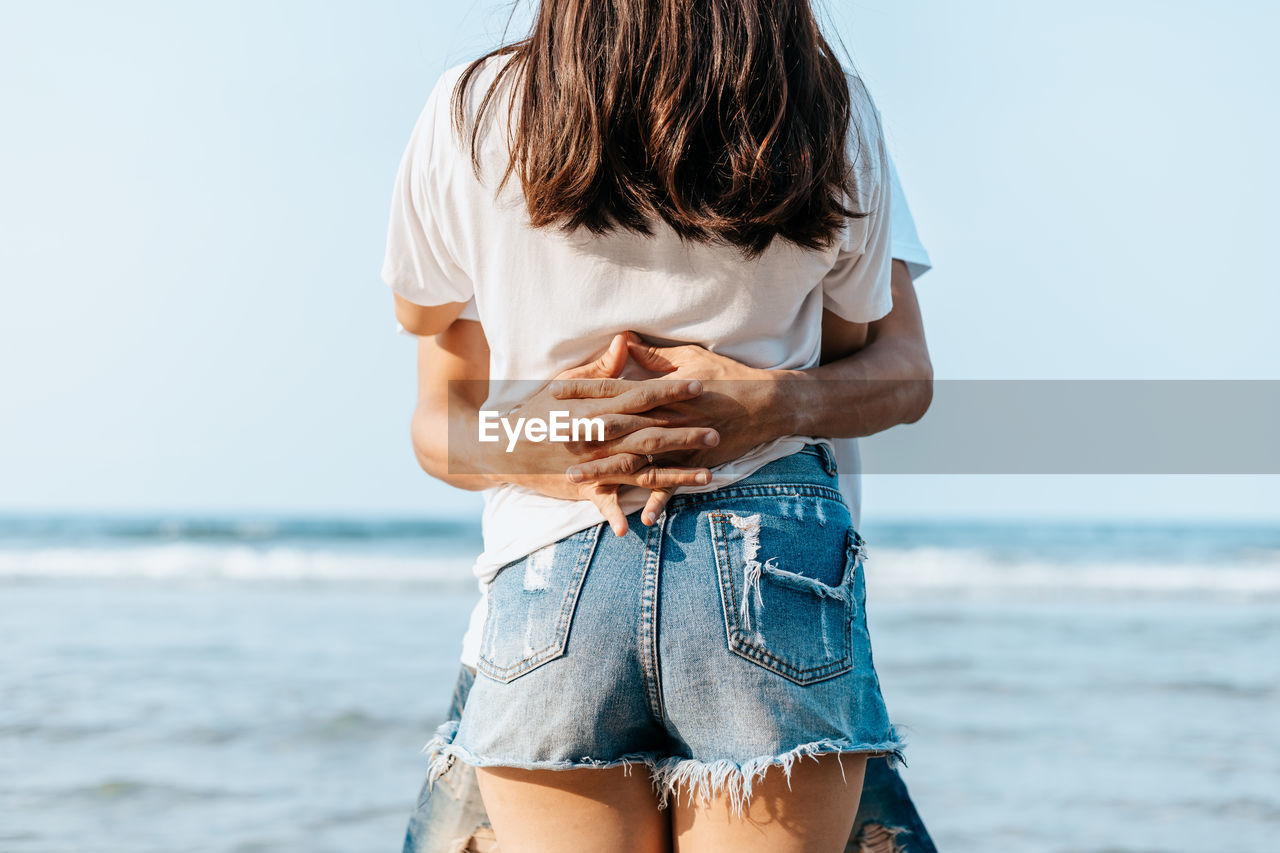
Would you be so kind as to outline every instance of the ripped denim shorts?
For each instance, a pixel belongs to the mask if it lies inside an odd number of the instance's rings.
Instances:
[[[636,513],[627,536],[617,539],[601,523],[502,568],[491,584],[477,678],[460,719],[446,722],[426,748],[436,777],[458,759],[471,765],[548,769],[645,765],[662,796],[726,794],[736,810],[750,797],[752,783],[773,766],[787,768],[800,756],[832,753],[899,755],[902,743],[888,718],[873,663],[865,616],[864,549],[838,488],[833,456],[827,445],[812,445],[710,494],[676,495],[653,528],[642,527]]]

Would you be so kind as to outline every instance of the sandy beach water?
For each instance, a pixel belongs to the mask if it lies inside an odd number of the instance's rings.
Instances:
[[[177,527],[165,534],[51,534],[0,527],[0,851],[395,851],[426,766],[418,750],[442,715],[456,669],[455,654],[474,593],[466,571],[474,530],[336,536],[271,528],[214,535]],[[936,841],[946,851],[1270,851],[1280,830],[1280,714],[1280,571],[1280,534],[1273,530],[1030,527],[870,526],[869,608],[877,661],[890,709],[909,737],[907,780]]]

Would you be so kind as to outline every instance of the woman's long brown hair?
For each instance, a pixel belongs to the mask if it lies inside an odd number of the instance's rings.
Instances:
[[[647,234],[659,218],[686,240],[730,244],[755,257],[777,237],[814,250],[829,246],[848,218],[865,215],[849,208],[854,169],[846,139],[853,132],[850,81],[818,27],[808,0],[542,0],[530,36],[498,49],[467,67],[453,94],[454,121],[461,133],[471,124],[471,156],[478,172],[480,129],[504,79],[516,84],[509,102],[510,159],[502,184],[514,174],[519,177],[532,226],[606,233],[619,228]],[[484,62],[497,56],[509,56],[472,117],[467,115],[468,91]]]

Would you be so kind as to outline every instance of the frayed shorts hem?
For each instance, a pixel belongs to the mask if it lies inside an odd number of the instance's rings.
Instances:
[[[674,800],[676,804],[701,804],[720,796],[727,797],[732,814],[739,816],[750,801],[753,786],[772,767],[780,767],[789,784],[794,762],[807,757],[815,760],[824,755],[849,755],[887,758],[892,766],[903,763],[903,742],[897,738],[878,743],[855,742],[849,739],[825,739],[802,744],[786,751],[739,762],[728,759],[704,760],[651,753],[635,753],[608,760],[594,759],[588,756],[574,760],[521,761],[480,756],[453,742],[459,726],[458,720],[442,724],[423,750],[429,759],[428,784],[433,785],[457,760],[476,768],[505,767],[527,770],[611,769],[621,767],[628,772],[633,765],[643,765],[648,771],[660,808],[665,808]]]
[[[576,760],[521,761],[491,758],[477,755],[453,742],[459,725],[457,721],[449,721],[440,726],[431,740],[423,747],[422,752],[428,757],[429,765],[427,781],[432,784],[451,767],[456,760],[477,768],[494,767],[507,767],[526,770],[556,770],[629,768],[633,765],[640,764],[652,769],[660,758],[659,753],[636,753],[609,760],[599,760],[584,756]]]

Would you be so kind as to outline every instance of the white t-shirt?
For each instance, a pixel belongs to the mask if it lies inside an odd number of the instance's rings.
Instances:
[[[451,94],[462,69],[454,68],[438,82],[416,126],[397,176],[383,277],[398,295],[422,306],[473,300],[490,345],[490,395],[483,408],[506,411],[524,395],[518,380],[543,380],[597,357],[616,333],[629,329],[658,344],[693,343],[760,369],[803,369],[818,364],[823,309],[854,322],[871,322],[890,310],[890,220],[893,196],[878,114],[860,83],[851,84],[856,132],[849,137],[864,148],[853,159],[859,171],[852,206],[870,215],[848,221],[843,237],[825,251],[806,250],[777,239],[761,256],[747,261],[737,248],[684,242],[661,222],[648,237],[623,231],[601,236],[530,227],[517,179],[495,193],[507,161],[505,104],[491,111],[480,143],[481,175],[475,175],[465,144],[455,134],[450,112]],[[591,502],[557,500],[510,484],[485,492],[484,551],[474,566],[482,587],[501,566],[603,520]],[[762,444],[741,458],[713,470],[712,482],[691,492],[721,488],[819,438],[789,437]],[[473,114],[501,60],[491,60],[472,85],[469,107]],[[637,488],[621,495],[624,512],[640,509],[647,494]]]

